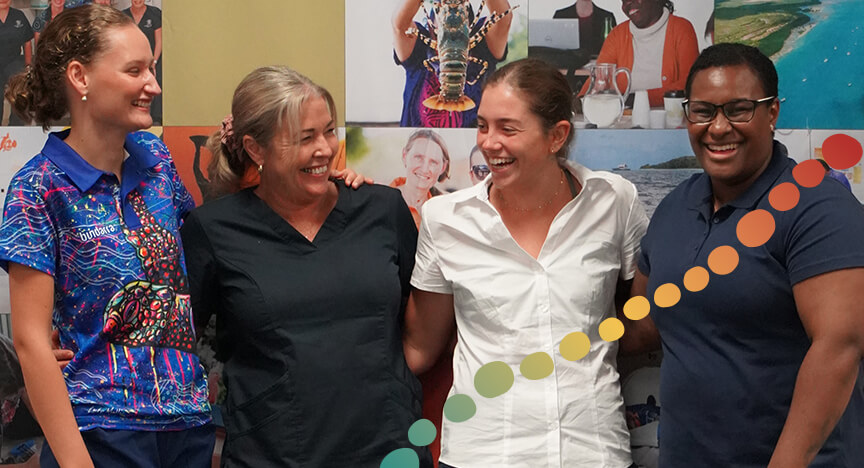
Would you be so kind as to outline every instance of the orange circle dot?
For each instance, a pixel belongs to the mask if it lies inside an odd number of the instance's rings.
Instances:
[[[604,341],[611,342],[615,341],[621,338],[625,331],[623,323],[618,319],[614,317],[610,317],[601,322],[599,326],[599,335]]]
[[[671,307],[678,303],[681,297],[680,289],[674,283],[667,283],[660,286],[655,290],[654,297],[654,303],[659,307],[668,308],[666,307]]]
[[[822,146],[822,153],[825,160],[832,168],[840,170],[851,168],[861,160],[863,150],[861,144],[854,138],[845,134],[834,134],[825,139]]]
[[[710,254],[707,261],[709,267],[715,274],[724,275],[731,273],[738,266],[739,258],[737,251],[733,247],[726,245],[715,248]]]
[[[705,268],[698,266],[691,268],[685,273],[683,281],[685,287],[688,291],[695,292],[703,290],[707,285],[709,281],[709,273]]]
[[[623,311],[626,317],[631,320],[640,320],[646,316],[647,316],[650,311],[650,302],[643,296],[634,296],[625,303],[623,307]]]
[[[736,228],[737,237],[742,244],[748,247],[757,247],[762,245],[770,239],[774,232],[775,228],[775,221],[772,215],[768,211],[761,209],[756,209],[744,215],[739,221]]]
[[[795,207],[800,199],[800,192],[794,183],[786,182],[774,187],[769,193],[769,204],[775,209],[779,211],[786,211]]]
[[[826,171],[823,166],[815,159],[810,159],[797,164],[792,170],[793,177],[797,183],[803,187],[815,187],[823,180]]]

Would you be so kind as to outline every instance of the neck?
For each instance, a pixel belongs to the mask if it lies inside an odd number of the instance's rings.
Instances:
[[[576,5],[577,15],[581,18],[589,17],[593,12],[593,4],[592,0],[577,0]]]
[[[420,187],[410,185],[406,184],[399,187],[404,199],[408,205],[418,209],[428,198],[429,190],[420,188]]]
[[[285,191],[284,184],[272,183],[262,176],[260,185],[255,190],[256,195],[260,198],[272,209],[292,225],[296,222],[304,222],[323,221],[332,209],[338,196],[338,190],[334,184],[330,184],[326,193],[322,196],[314,196],[301,199],[293,197]]]
[[[544,170],[539,170],[528,180],[515,181],[504,188],[495,185],[493,180],[493,186],[496,190],[498,200],[503,207],[516,211],[536,211],[551,205],[553,200],[557,198],[564,191],[562,186],[566,185],[563,171],[556,160],[554,164],[545,165]]]
[[[137,7],[133,4],[130,8],[130,12],[131,10],[135,15],[143,13],[146,9],[146,5],[141,4],[143,5]]]
[[[65,142],[85,160],[95,168],[105,172],[115,174],[119,180],[121,176],[122,165],[124,160],[124,145],[126,134],[118,132],[109,132],[98,130],[86,124],[75,123],[71,129]]]

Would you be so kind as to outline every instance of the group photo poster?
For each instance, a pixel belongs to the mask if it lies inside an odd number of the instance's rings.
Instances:
[[[0,87],[5,90],[8,78],[25,69],[31,62],[39,36],[52,19],[65,9],[72,8],[85,4],[96,3],[113,7],[130,16],[147,38],[155,59],[155,73],[158,84],[162,87],[162,0],[10,0],[3,29],[9,28],[4,34],[3,52],[0,56]],[[9,102],[0,97],[0,126],[20,126],[35,125],[35,123],[25,121],[12,112]],[[155,127],[163,123],[162,109],[162,95],[155,97],[151,103],[150,111]],[[56,123],[60,125],[68,124],[68,118]],[[0,17],[4,8],[0,7]]]

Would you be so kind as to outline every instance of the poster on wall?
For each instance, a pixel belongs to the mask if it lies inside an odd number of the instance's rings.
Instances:
[[[677,128],[681,126],[681,101],[688,71],[699,52],[713,42],[713,0],[666,1],[600,0],[532,0],[529,16],[528,35],[528,55],[545,60],[560,69],[577,95],[577,125],[604,128]],[[668,121],[663,117],[666,110],[671,114]]]
[[[857,0],[767,0],[758,3],[744,0],[716,0],[716,28],[718,41],[743,43],[757,47],[774,61],[779,77],[779,97],[781,101],[781,111],[777,127],[786,128],[839,129],[864,129],[864,24],[861,20],[864,15],[864,2]]]
[[[527,53],[527,30],[528,0],[485,0],[469,0],[450,2],[442,7],[440,0],[345,0],[346,46],[346,126],[390,126],[455,128],[476,126],[476,115],[482,84],[497,68],[510,61],[525,57]]]
[[[0,199],[5,201],[10,180],[23,165],[41,150],[48,136],[40,127],[0,127]],[[8,276],[4,271],[0,270],[0,333],[9,335],[9,316],[10,310],[9,299]],[[0,222],[3,218],[3,213],[0,211]]]
[[[89,3],[98,3],[111,6],[130,16],[148,39],[156,62],[155,70],[157,81],[162,86],[162,56],[162,15],[161,8],[162,0],[11,0],[6,7],[0,6],[0,16],[6,9],[8,17],[12,22],[4,21],[4,28],[10,27],[13,33],[4,35],[3,53],[0,53],[0,88],[5,89],[6,81],[11,76],[21,71],[31,62],[35,47],[42,32],[52,19],[65,9],[72,8]],[[26,126],[34,123],[26,122],[12,112],[10,104],[0,98],[0,125],[15,126]],[[155,125],[162,125],[162,96],[155,97],[151,103],[150,111]],[[60,125],[68,124],[68,118],[56,123]]]

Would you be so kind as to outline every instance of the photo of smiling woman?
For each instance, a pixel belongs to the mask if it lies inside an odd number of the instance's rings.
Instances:
[[[450,164],[450,156],[444,139],[436,132],[426,129],[421,129],[413,133],[408,139],[402,151],[402,161],[406,170],[405,177],[398,177],[391,182],[390,186],[398,189],[408,205],[416,225],[420,224],[420,208],[431,197],[442,194],[434,185],[449,178]]]

